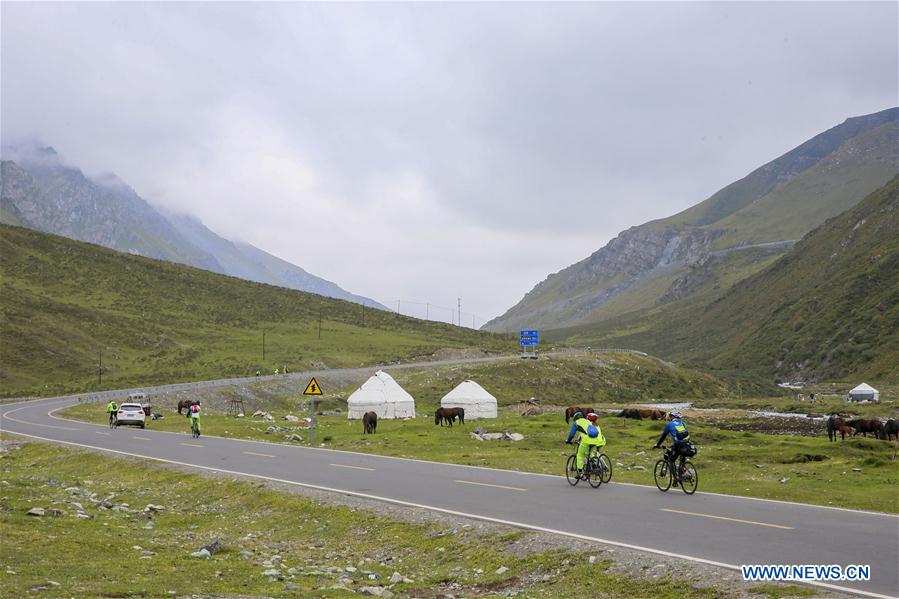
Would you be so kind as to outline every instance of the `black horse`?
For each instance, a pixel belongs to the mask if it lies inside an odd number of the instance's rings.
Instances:
[[[374,434],[376,430],[378,419],[377,413],[371,411],[364,414],[362,419],[364,430],[364,434]]]
[[[189,409],[193,402],[193,400],[184,399],[178,401],[177,407],[179,416],[182,412],[182,409]]]
[[[893,419],[889,419],[884,426],[883,432],[887,440],[891,440],[893,436],[896,436],[898,442],[899,440],[899,422]]]
[[[840,428],[846,424],[838,415],[834,414],[826,420],[826,429],[830,442],[836,441],[837,434],[840,433]]]

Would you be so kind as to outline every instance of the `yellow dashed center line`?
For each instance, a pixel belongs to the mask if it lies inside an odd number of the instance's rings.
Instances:
[[[349,465],[337,464],[328,464],[331,465],[329,466],[355,469],[369,471],[375,471],[375,469],[373,468],[362,467]]]
[[[664,508],[661,508],[661,511],[680,514],[728,521],[740,523],[788,530],[792,530],[795,528],[789,526],[739,519],[721,516],[684,511]]]
[[[509,490],[520,491],[527,491],[527,489],[523,488],[501,485],[470,481],[462,480],[455,480],[454,482],[458,483],[474,485],[491,487]]]

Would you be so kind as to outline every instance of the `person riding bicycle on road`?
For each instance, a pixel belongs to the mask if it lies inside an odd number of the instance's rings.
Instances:
[[[187,410],[187,415],[191,421],[191,425],[192,431],[195,424],[198,432],[200,429],[200,405],[199,401],[193,401],[189,408]]]
[[[117,415],[118,407],[115,401],[111,399],[107,405],[107,411],[110,423],[112,423],[114,419]]]
[[[671,435],[672,445],[670,465],[673,470],[675,460],[680,457],[682,466],[685,459],[686,459],[685,450],[690,446],[689,433],[685,424],[682,419],[682,413],[678,410],[672,410],[668,416],[668,421],[654,448],[658,449],[667,436]]]
[[[591,446],[597,447],[599,451],[606,443],[605,439],[597,423],[598,419],[597,414],[591,413],[585,417],[581,411],[574,413],[573,421],[566,442],[570,444],[576,435],[578,439],[578,447],[576,455],[576,467],[579,472],[583,470],[586,456],[588,451]]]

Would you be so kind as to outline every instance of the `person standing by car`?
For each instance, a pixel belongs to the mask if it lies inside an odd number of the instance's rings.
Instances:
[[[117,415],[118,410],[118,406],[113,398],[107,403],[107,411],[109,420],[109,424],[112,425]]]

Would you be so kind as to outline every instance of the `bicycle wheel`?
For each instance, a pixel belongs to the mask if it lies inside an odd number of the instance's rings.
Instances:
[[[667,460],[661,459],[656,462],[654,469],[654,477],[656,485],[660,491],[665,492],[671,487],[672,481],[672,474],[669,470]]]
[[[681,487],[686,494],[690,495],[694,494],[698,486],[698,472],[692,462],[686,460],[681,478]]]
[[[580,479],[579,478],[576,466],[576,455],[573,454],[568,457],[566,464],[566,477],[569,484],[573,486],[577,485]]]
[[[587,480],[591,487],[598,488],[603,482],[603,473],[597,457],[591,456],[585,466],[585,473]]]
[[[604,483],[608,483],[612,476],[612,464],[609,457],[605,453],[600,453],[598,459],[602,468],[602,479]]]

